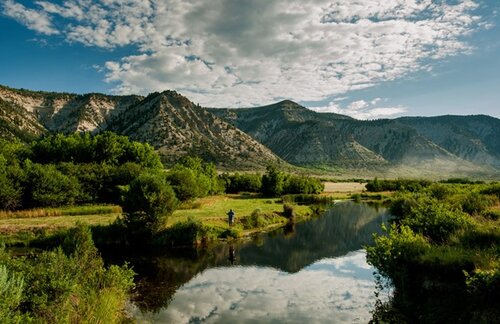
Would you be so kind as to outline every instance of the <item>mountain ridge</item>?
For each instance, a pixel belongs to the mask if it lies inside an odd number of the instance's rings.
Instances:
[[[184,155],[198,155],[225,168],[261,168],[270,163],[288,163],[300,166],[377,170],[407,167],[418,169],[428,169],[435,165],[452,170],[497,172],[500,167],[500,120],[487,115],[414,117],[402,117],[394,119],[358,120],[348,116],[332,113],[318,113],[289,100],[285,100],[266,106],[250,108],[203,108],[175,91],[154,92],[145,97],[136,95],[116,96],[96,93],[77,94],[31,91],[0,86],[0,137],[29,140],[51,132],[69,133],[86,131],[96,133],[109,130],[152,145],[160,152],[166,162],[172,163]]]

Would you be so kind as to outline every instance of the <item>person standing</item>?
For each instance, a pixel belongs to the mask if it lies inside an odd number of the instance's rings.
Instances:
[[[227,214],[228,218],[228,225],[231,226],[234,224],[235,213],[234,212],[231,208]]]

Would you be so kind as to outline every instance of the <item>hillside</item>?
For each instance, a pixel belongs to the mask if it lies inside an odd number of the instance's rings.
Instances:
[[[59,93],[38,92],[0,87],[0,137],[9,139],[16,138],[23,140],[30,140],[47,132],[61,132],[66,133],[87,131],[96,133],[109,130],[152,145],[159,151],[165,161],[171,163],[187,155],[197,155],[216,163],[221,167],[247,169],[264,168],[268,163],[280,161],[271,151],[232,125],[215,116],[206,110],[192,103],[188,99],[173,91],[166,91],[162,93],[154,93],[146,97],[136,96],[111,96],[100,94],[88,94],[82,95]]]
[[[336,114],[317,113],[287,100],[270,106],[246,109],[210,109],[209,111],[232,123],[268,147],[275,153],[289,163],[306,166],[337,167],[351,169],[365,168],[383,170],[409,168],[431,172],[465,173],[482,172],[492,173],[500,164],[500,120],[489,116],[457,116],[402,118],[391,120],[387,119],[370,121],[363,121]]]
[[[114,96],[99,94],[85,94],[53,93],[14,89],[0,86],[0,137],[10,139],[17,138],[27,141],[49,132],[61,132],[66,133],[86,131],[95,133],[109,130],[152,145],[159,151],[166,162],[171,163],[186,155],[198,155],[226,169],[261,169],[271,162],[284,161],[294,165],[332,170],[362,170],[395,176],[406,175],[417,176],[452,174],[497,174],[500,167],[500,119],[482,115],[472,116],[408,117],[367,121],[357,120],[347,116],[330,113],[318,113],[287,100],[263,107],[234,109],[228,108],[201,108],[173,90],[146,96]]]

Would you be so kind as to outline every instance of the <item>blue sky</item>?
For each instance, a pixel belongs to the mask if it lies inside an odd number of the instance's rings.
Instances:
[[[16,88],[83,93],[98,92],[119,94],[138,93],[175,89],[197,103],[212,107],[245,107],[268,104],[281,99],[291,99],[320,112],[337,112],[364,119],[397,117],[402,115],[485,114],[500,117],[500,0],[341,0],[337,1],[317,0],[250,1],[240,0],[189,1],[181,0],[122,1],[112,0],[23,1],[5,0],[0,6],[0,43],[0,84]]]

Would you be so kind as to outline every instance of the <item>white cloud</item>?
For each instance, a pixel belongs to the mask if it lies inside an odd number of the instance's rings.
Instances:
[[[407,108],[402,106],[379,106],[387,100],[380,98],[375,98],[369,101],[361,100],[352,102],[347,105],[342,105],[337,101],[330,102],[328,106],[322,107],[311,107],[312,110],[323,113],[327,112],[331,112],[339,114],[348,115],[357,119],[375,119],[393,117],[399,116],[407,111]]]
[[[21,4],[17,3],[12,0],[6,0],[3,5],[3,14],[4,14],[17,20],[28,28],[45,35],[52,35],[60,33],[53,25],[49,16],[46,12],[27,8]]]
[[[217,268],[206,270],[178,289],[168,307],[156,313],[138,316],[138,322],[188,323],[200,321],[210,323],[236,323],[243,322],[274,323],[278,322],[289,323],[367,323],[371,318],[370,311],[375,305],[375,282],[373,274],[374,269],[366,263],[364,251],[357,251],[336,259],[326,259],[320,260],[297,273],[289,274],[271,268],[253,267],[243,267]]]
[[[116,85],[115,91],[119,93],[143,93],[174,88],[204,106],[247,106],[270,103],[280,97],[299,101],[318,101],[353,90],[366,88],[385,81],[393,80],[422,69],[428,70],[433,60],[472,51],[463,39],[485,22],[475,14],[476,0],[439,1],[425,0],[296,0],[273,1],[215,0],[211,1],[195,0],[129,0],[125,1],[111,0],[92,1],[86,0],[67,0],[59,4],[48,1],[36,1],[39,10],[29,9],[8,0],[9,7],[17,7],[16,11],[7,11],[4,4],[4,13],[17,19],[31,28],[33,19],[18,18],[36,13],[45,19],[45,32],[58,32],[51,25],[51,19],[56,19],[67,41],[109,49],[134,44],[136,52],[117,61],[106,63],[106,80]],[[386,108],[378,113],[385,114],[391,111]]]

